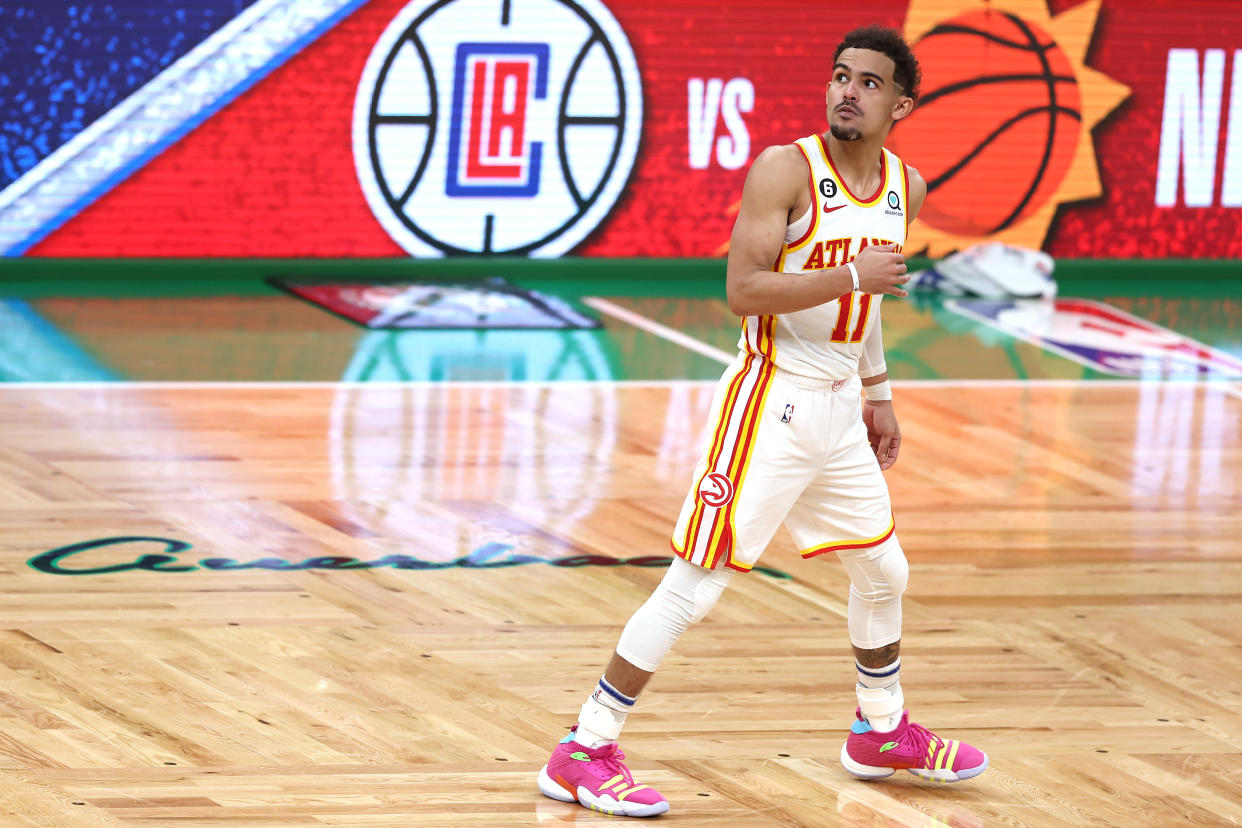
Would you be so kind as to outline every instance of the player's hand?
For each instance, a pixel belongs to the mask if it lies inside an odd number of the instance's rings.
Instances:
[[[869,442],[875,454],[882,470],[887,470],[896,462],[901,444],[901,435],[891,401],[865,401],[863,405],[863,420],[867,429]]]
[[[909,293],[900,287],[909,281],[904,254],[896,252],[897,244],[884,245],[871,245],[860,251],[853,261],[859,276],[859,291],[871,294],[887,294],[899,297],[906,297]]]

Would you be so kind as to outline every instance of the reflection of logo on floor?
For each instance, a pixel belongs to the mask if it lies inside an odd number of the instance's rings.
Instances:
[[[408,329],[417,328],[468,329],[500,328],[559,329],[598,328],[602,324],[555,296],[517,287],[498,276],[483,279],[455,282],[441,280],[410,282],[364,283],[345,281],[320,283],[279,278],[268,279],[269,283],[338,315],[371,329]]]
[[[703,503],[710,507],[717,508],[725,505],[732,499],[734,492],[733,484],[725,475],[714,472],[705,476],[698,489],[698,493]]]
[[[1242,377],[1242,361],[1224,352],[1103,303],[1083,299],[1059,298],[1055,301],[1021,300],[954,299],[945,302],[945,308],[1100,372],[1125,377],[1164,377],[1195,376]]]

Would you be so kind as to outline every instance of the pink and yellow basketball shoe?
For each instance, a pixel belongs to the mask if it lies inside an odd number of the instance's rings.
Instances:
[[[988,758],[986,754],[963,742],[943,739],[918,724],[909,722],[909,712],[904,710],[899,726],[894,730],[886,733],[875,732],[860,712],[856,710],[856,719],[841,752],[841,762],[848,772],[859,778],[876,779],[888,777],[901,768],[926,780],[936,782],[956,782],[979,775],[987,768]]]
[[[538,788],[546,797],[565,802],[577,802],[587,808],[609,814],[649,818],[669,811],[669,803],[662,795],[648,786],[636,783],[624,762],[624,754],[617,744],[611,743],[592,749],[572,740],[575,734],[572,730],[557,746],[548,762],[538,774]]]

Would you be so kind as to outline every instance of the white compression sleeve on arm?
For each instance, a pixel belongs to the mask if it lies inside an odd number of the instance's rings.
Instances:
[[[876,376],[886,372],[886,366],[881,326],[880,310],[877,308],[875,319],[872,323],[863,340],[863,349],[859,361],[859,376],[864,379]]]

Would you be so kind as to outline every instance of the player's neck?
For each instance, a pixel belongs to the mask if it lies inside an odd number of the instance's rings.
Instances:
[[[845,180],[846,185],[855,193],[870,192],[878,186],[882,167],[883,137],[866,138],[855,141],[843,141],[836,138],[829,131],[825,136],[826,144],[836,170]]]

